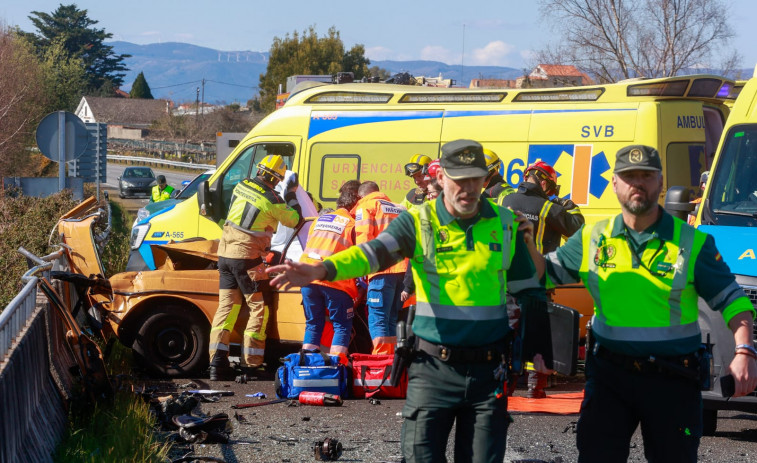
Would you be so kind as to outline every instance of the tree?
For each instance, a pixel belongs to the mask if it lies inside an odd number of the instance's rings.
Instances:
[[[46,50],[40,64],[42,71],[44,91],[46,95],[46,106],[45,113],[61,110],[71,111],[75,110],[81,98],[81,92],[86,83],[82,60],[78,58],[70,56],[64,48],[62,39],[58,38],[54,40]]]
[[[383,81],[391,77],[391,72],[386,69],[382,68],[378,66],[373,66],[369,68],[369,75],[373,77],[376,76],[380,79],[379,80]]]
[[[275,101],[279,85],[285,85],[287,77],[293,75],[333,75],[341,71],[353,71],[356,78],[361,78],[369,72],[367,67],[370,62],[364,56],[364,48],[361,44],[355,46],[346,54],[338,31],[332,26],[324,37],[319,38],[313,26],[311,26],[301,34],[295,31],[291,36],[287,33],[284,38],[274,37],[269,56],[269,60],[265,74],[261,74],[259,87],[261,106],[267,112],[273,111],[275,107]]]
[[[543,15],[552,20],[561,31],[566,23],[571,26],[560,36],[561,43],[538,54],[540,61],[574,65],[595,77],[598,82],[609,82],[636,77],[656,77],[671,76],[697,68],[719,68],[725,73],[732,71],[739,62],[737,51],[726,52],[726,46],[733,35],[726,19],[727,8],[722,0],[540,0]],[[726,58],[716,63],[717,56]]]
[[[342,70],[346,72],[353,72],[355,81],[360,80],[367,76],[371,75],[369,70],[370,60],[365,57],[365,49],[363,44],[357,44],[344,54],[342,62]]]
[[[154,99],[149,86],[144,76],[143,72],[140,72],[136,78],[132,86],[130,93],[130,97],[138,99]]]
[[[46,104],[44,86],[39,84],[44,81],[44,75],[31,47],[0,23],[0,96],[0,158],[0,178],[8,176],[24,176],[32,174],[33,167],[29,161],[29,153],[25,148],[33,143],[33,135],[36,125],[44,114]]]
[[[58,41],[62,44],[63,48],[70,57],[81,59],[83,64],[86,77],[86,84],[85,91],[91,93],[108,93],[113,94],[115,89],[123,84],[124,71],[128,70],[124,63],[125,59],[131,56],[126,54],[117,55],[113,53],[113,47],[103,44],[105,40],[111,38],[112,34],[108,33],[104,30],[93,27],[98,21],[90,19],[87,15],[87,10],[79,10],[75,4],[61,5],[51,14],[33,10],[29,18],[37,29],[37,33],[21,32],[35,46],[38,56],[43,57],[48,49]]]

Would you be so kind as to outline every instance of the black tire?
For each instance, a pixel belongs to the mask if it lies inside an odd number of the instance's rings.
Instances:
[[[180,305],[167,305],[156,310],[150,312],[144,320],[132,347],[138,359],[150,373],[160,376],[177,377],[185,377],[193,373],[199,373],[208,367],[209,324],[206,318],[196,308]]]
[[[717,422],[717,410],[713,409],[703,409],[703,436],[713,436],[716,434]]]

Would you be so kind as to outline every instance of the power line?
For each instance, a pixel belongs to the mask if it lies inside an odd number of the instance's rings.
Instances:
[[[196,84],[201,82],[201,80],[196,80],[198,81],[194,81],[177,84],[170,85],[158,87],[151,87],[151,89],[160,89],[174,87],[192,84]]]
[[[212,82],[221,84],[226,85],[240,87],[245,88],[256,89],[260,87],[256,86],[248,86],[237,84],[222,82],[208,79],[206,82]]]

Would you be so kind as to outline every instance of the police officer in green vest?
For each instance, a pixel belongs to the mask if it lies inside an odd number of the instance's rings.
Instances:
[[[456,462],[503,462],[509,418],[501,368],[509,329],[505,295],[508,290],[517,296],[545,298],[514,213],[480,196],[487,172],[482,146],[473,140],[457,140],[444,144],[437,179],[444,189],[439,197],[402,213],[374,240],[355,246],[313,265],[292,262],[270,268],[270,272],[282,272],[270,282],[278,287],[303,286],[316,279],[339,280],[358,277],[384,269],[403,258],[410,258],[416,288],[417,306],[412,327],[416,337],[416,354],[408,372],[409,380],[406,403],[403,409],[402,450],[406,462],[446,462],[445,452],[452,425],[456,423],[454,458]]]
[[[167,181],[165,175],[158,175],[156,179],[157,181],[157,185],[153,186],[151,193],[150,202],[157,202],[165,200],[170,199],[171,194],[175,189],[169,185],[167,185]]]
[[[748,394],[757,386],[757,358],[752,339],[755,310],[716,249],[713,238],[667,213],[657,204],[663,185],[659,153],[654,148],[635,144],[617,151],[612,184],[621,206],[621,214],[592,225],[585,225],[562,246],[542,259],[530,241],[529,249],[539,271],[546,269],[547,286],[583,282],[591,293],[595,308],[591,329],[592,342],[587,356],[585,396],[577,426],[578,462],[627,462],[631,437],[640,423],[647,459],[651,462],[695,462],[702,429],[702,401],[699,379],[700,344],[702,340],[698,322],[698,296],[713,310],[719,311],[734,334],[736,349],[730,371],[736,381],[736,396]]]

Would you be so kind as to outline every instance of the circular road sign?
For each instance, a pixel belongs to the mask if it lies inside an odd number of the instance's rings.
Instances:
[[[89,144],[89,135],[86,126],[75,114],[64,111],[56,111],[46,116],[39,124],[36,133],[36,140],[41,153],[53,161],[58,162],[63,158],[68,162],[76,159],[83,154]],[[64,152],[61,156],[61,137],[64,137]]]

